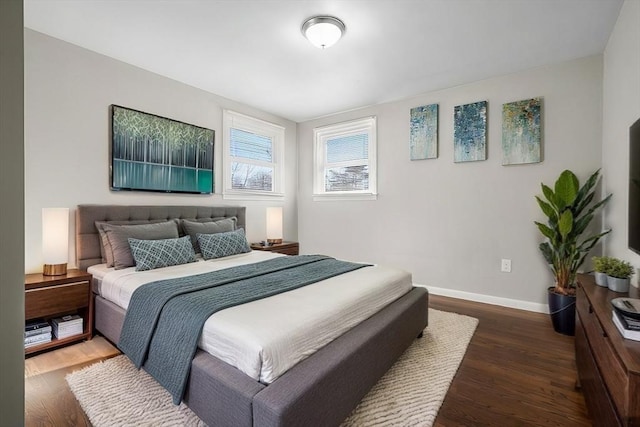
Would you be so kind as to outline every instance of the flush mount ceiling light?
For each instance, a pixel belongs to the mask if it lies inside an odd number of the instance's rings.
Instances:
[[[338,41],[345,32],[346,28],[343,22],[337,18],[329,16],[317,16],[311,18],[304,22],[301,29],[304,36],[315,46],[322,49],[330,47]]]

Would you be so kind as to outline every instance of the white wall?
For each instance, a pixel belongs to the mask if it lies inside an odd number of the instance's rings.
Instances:
[[[73,209],[77,204],[89,203],[110,204],[247,205],[247,234],[250,242],[266,238],[265,206],[285,206],[284,238],[297,240],[297,210],[296,206],[297,172],[296,124],[292,122],[135,67],[25,28],[25,236],[26,272],[41,272],[41,208],[46,207],[68,207],[72,209],[70,228],[70,266],[75,264],[74,228]],[[207,196],[174,194],[168,195],[144,192],[113,192],[109,190],[109,104],[117,104],[215,130],[216,193],[222,189],[222,109],[230,109],[268,121],[285,127],[285,202],[222,200],[220,194]]]
[[[544,311],[546,302],[546,288],[554,282],[537,248],[542,239],[532,221],[544,219],[533,197],[540,192],[540,182],[551,184],[563,169],[571,169],[583,180],[601,165],[602,75],[602,56],[594,56],[418,96],[412,99],[375,106],[298,124],[299,156],[299,189],[298,202],[299,238],[304,252],[328,253],[342,258],[392,264],[412,272],[414,282],[471,297],[506,298],[505,304]],[[373,115],[378,117],[378,201],[316,202],[312,201],[313,127]],[[536,165],[501,166],[501,117],[502,103],[543,96],[544,161]],[[453,106],[481,100],[488,100],[488,161],[453,164]],[[409,161],[409,108],[431,103],[439,103],[439,158],[434,160]],[[512,273],[500,273],[500,258],[512,258]]]
[[[621,11],[604,53],[603,102],[603,133],[602,160],[605,177],[605,190],[614,195],[605,212],[605,224],[612,229],[612,233],[607,237],[605,249],[607,254],[629,261],[636,267],[637,273],[633,278],[634,283],[638,285],[640,273],[640,256],[628,249],[628,187],[629,165],[629,126],[640,118],[640,2],[636,0],[626,0]]]
[[[23,184],[24,178],[23,153],[24,149],[23,100],[23,1],[0,1],[0,201],[0,232],[2,237],[0,247],[0,343],[0,426],[19,426],[24,424],[24,344],[23,340],[24,314],[24,272],[22,268],[24,261],[23,241],[24,227],[24,201]]]

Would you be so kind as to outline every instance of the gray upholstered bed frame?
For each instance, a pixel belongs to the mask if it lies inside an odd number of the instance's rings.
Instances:
[[[427,310],[428,294],[424,288],[414,288],[408,293],[295,366],[271,384],[264,385],[252,379],[237,369],[199,349],[193,361],[184,402],[209,426],[314,426],[323,427],[339,425],[376,382],[390,367],[427,325]],[[76,212],[76,246],[78,267],[84,269],[101,262],[99,238],[93,222],[105,221],[141,223],[179,218],[205,220],[213,218],[237,217],[239,226],[245,226],[245,207],[157,206],[80,205]],[[113,343],[118,342],[125,314],[123,309],[96,294],[95,301],[95,328]]]

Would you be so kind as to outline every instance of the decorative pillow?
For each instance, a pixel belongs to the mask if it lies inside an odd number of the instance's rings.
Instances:
[[[188,234],[185,230],[183,226],[183,221],[188,221],[194,223],[208,223],[221,221],[227,219],[232,219],[237,217],[212,217],[214,218],[206,217],[200,218],[186,218],[178,220],[179,226],[179,232],[181,236],[187,235]],[[236,223],[237,225],[237,218]]]
[[[160,219],[158,220],[126,220],[104,221],[96,221],[95,225],[99,235],[101,245],[100,248],[102,262],[107,264],[107,267],[113,267],[114,265],[113,252],[106,233],[103,228],[103,225],[107,224],[116,225],[137,225],[168,222],[165,220]]]
[[[250,248],[245,236],[244,229],[240,228],[234,231],[212,234],[197,234],[197,239],[202,252],[202,256],[206,260],[224,257],[242,253],[250,252]]]
[[[103,224],[102,228],[106,235],[112,250],[113,258],[113,266],[117,269],[122,269],[135,265],[128,240],[130,238],[145,240],[153,240],[179,238],[178,230],[176,221],[171,220],[166,222],[135,225],[123,225]]]
[[[175,239],[143,240],[132,238],[127,238],[136,267],[136,271],[144,271],[158,268],[195,262],[195,254],[189,236]]]
[[[190,236],[195,252],[200,254],[201,250],[197,240],[197,234],[213,234],[234,231],[236,228],[236,216],[211,222],[199,222],[183,219],[181,222],[185,234]]]
[[[105,223],[96,221],[95,224],[97,230],[99,234],[100,244],[101,242],[100,249],[102,262],[107,264],[108,268],[113,266],[113,257],[111,247],[105,232],[102,227]]]

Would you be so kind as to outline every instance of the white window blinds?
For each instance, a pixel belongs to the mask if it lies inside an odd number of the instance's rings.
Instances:
[[[376,149],[375,143],[376,135],[375,118],[371,117],[350,122],[326,126],[314,129],[315,143],[315,162],[314,189],[314,199],[319,200],[337,197],[344,198],[370,199],[376,197],[375,175],[376,159],[375,155]]]
[[[284,128],[279,126],[230,111],[224,111],[225,158],[224,178],[225,197],[238,199],[268,196],[282,196],[284,136]]]
[[[230,135],[231,173],[231,181],[233,189],[246,189],[264,191],[273,191],[273,176],[274,172],[273,163],[273,142],[271,138],[231,127]]]
[[[325,191],[329,192],[338,191],[346,191],[369,190],[369,179],[368,162],[369,158],[368,149],[369,145],[367,132],[352,135],[333,138],[326,141]]]

